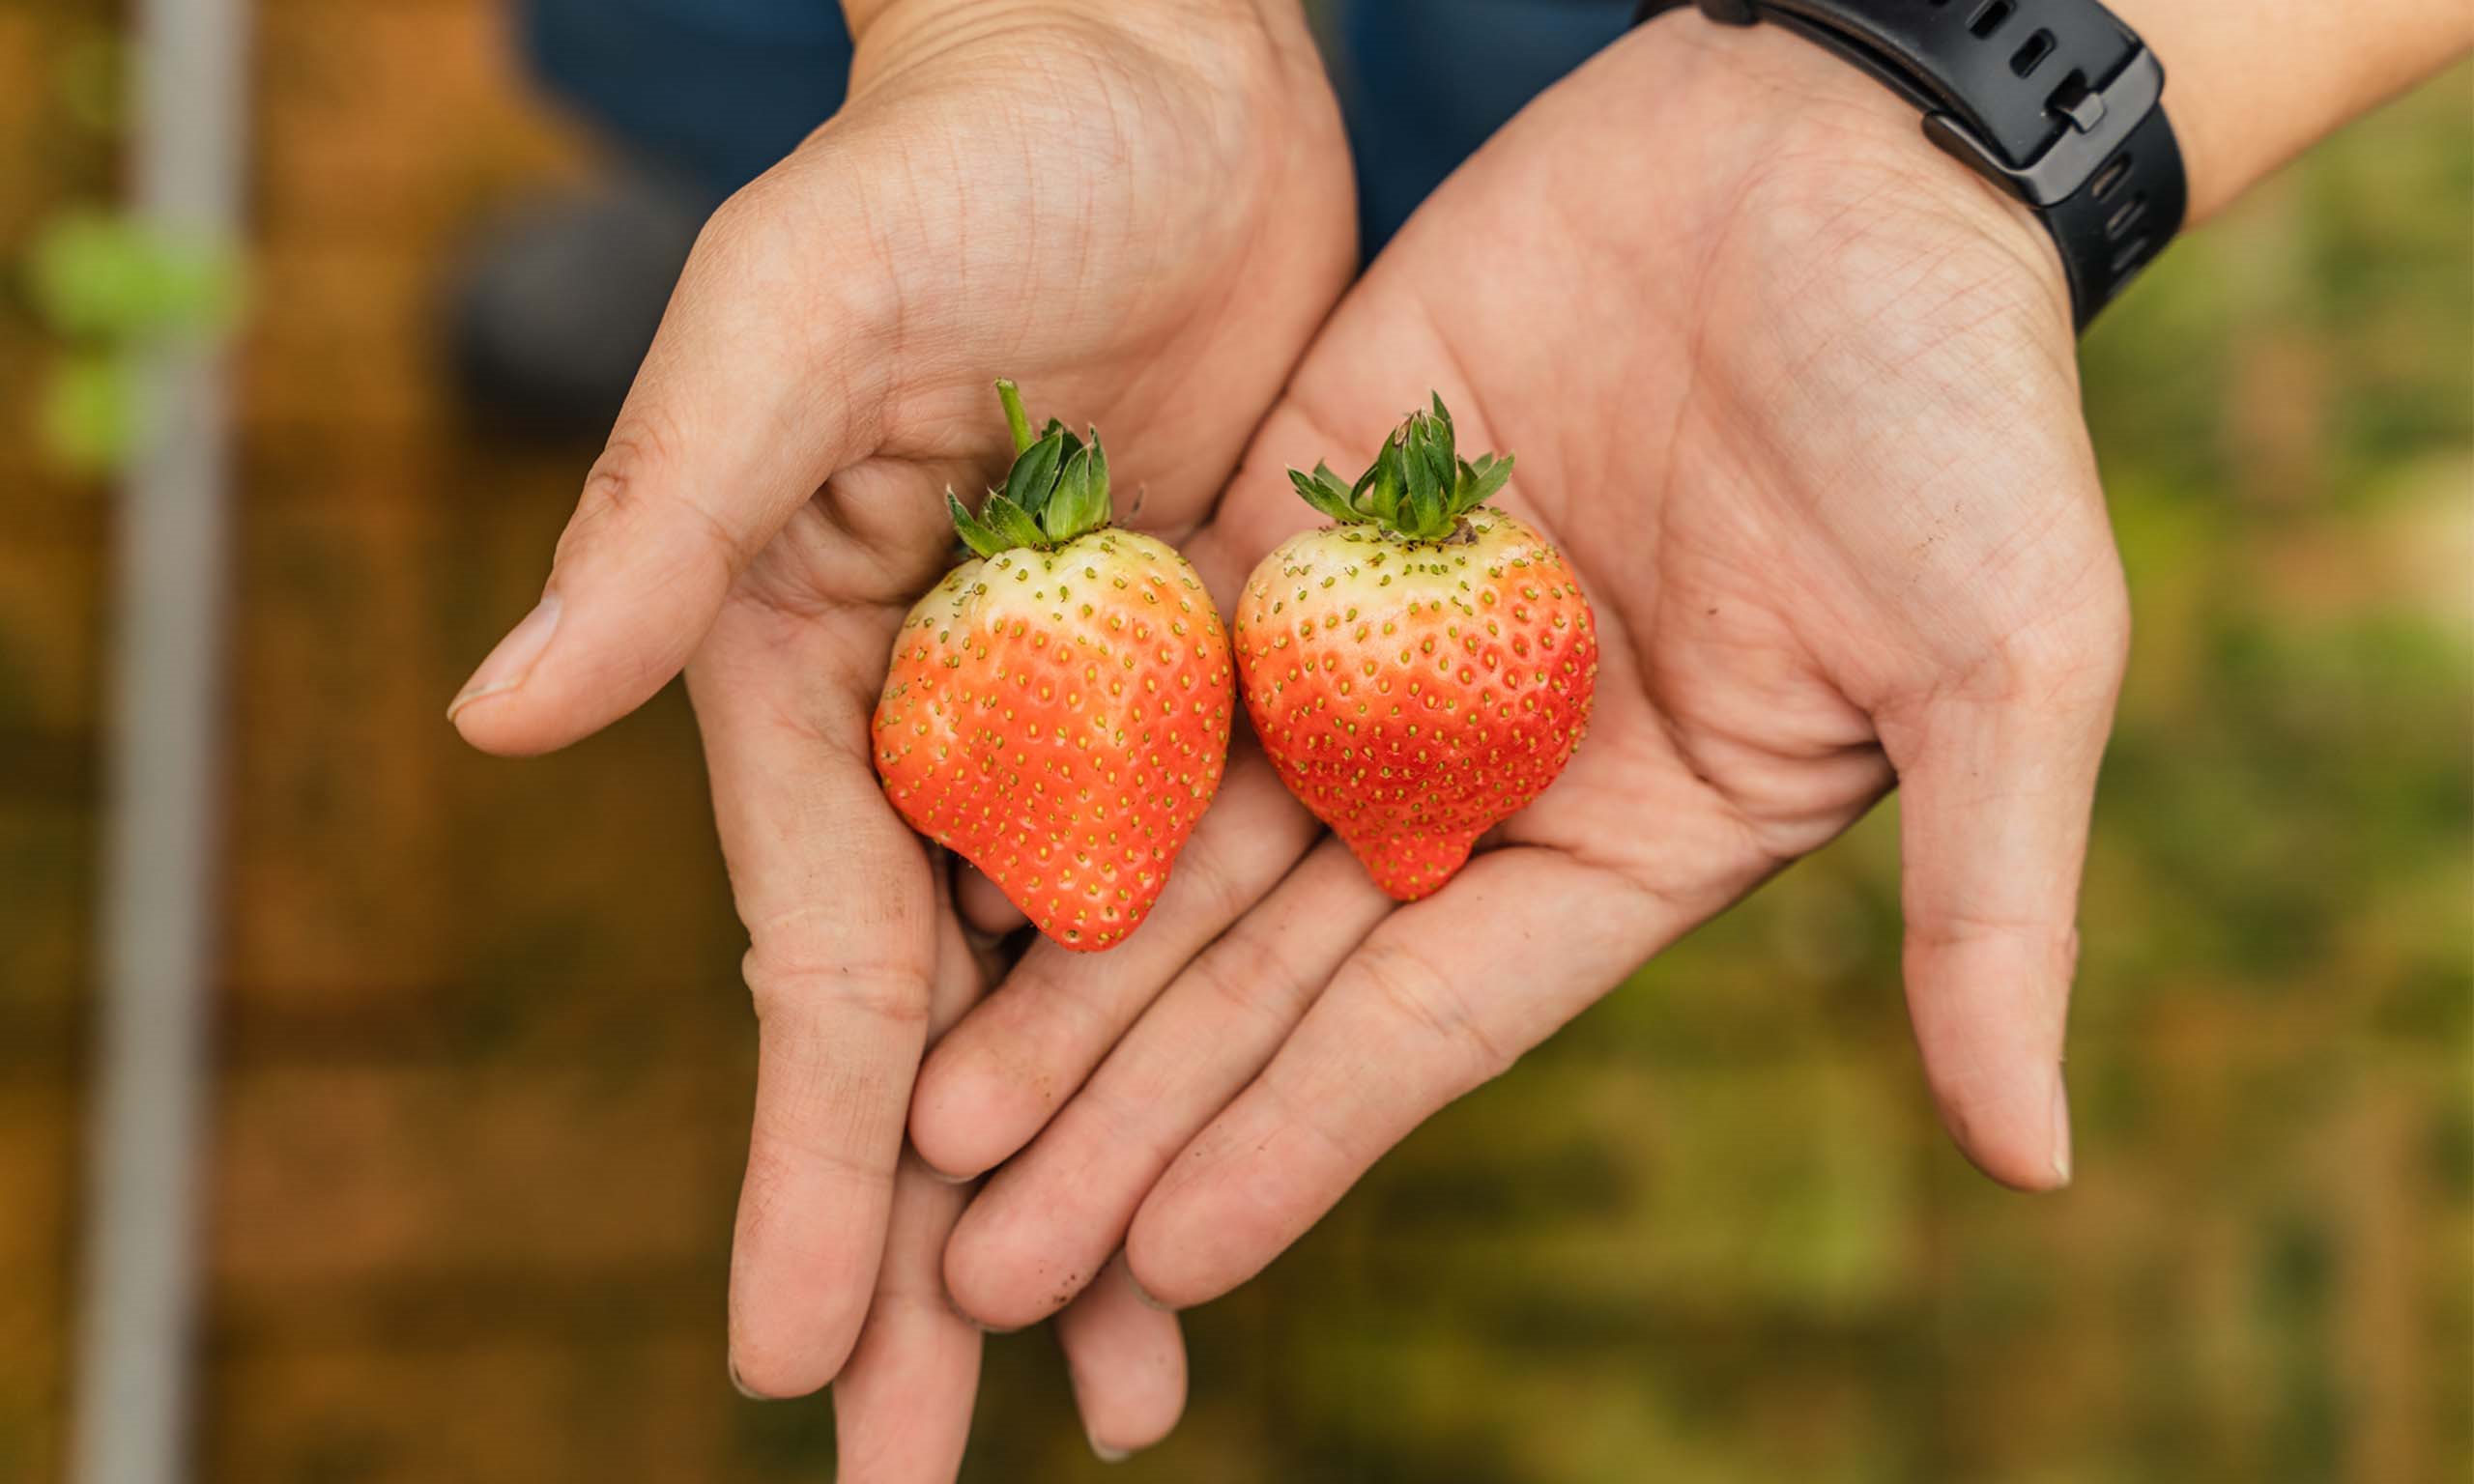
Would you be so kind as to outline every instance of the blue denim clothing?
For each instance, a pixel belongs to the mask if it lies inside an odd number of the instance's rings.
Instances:
[[[848,83],[851,43],[836,0],[523,0],[520,24],[523,43],[543,84],[584,113],[639,164],[700,190],[716,203],[787,154],[841,104]]]
[[[1397,230],[1425,196],[1527,102],[1626,31],[1635,0],[1350,0],[1337,8],[1338,47],[1330,61],[1358,164],[1362,233],[1369,256]]]
[[[850,44],[835,0],[525,0],[522,34],[539,75],[647,165],[695,184],[716,201],[786,154],[839,105],[848,83]],[[1340,0],[1335,11],[1333,72],[1347,115],[1359,176],[1366,251],[1373,252],[1441,181],[1526,101],[1624,32],[1634,0]]]

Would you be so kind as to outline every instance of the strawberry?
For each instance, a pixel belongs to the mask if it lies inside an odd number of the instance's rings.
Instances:
[[[1597,649],[1592,609],[1565,558],[1530,527],[1482,503],[1508,481],[1512,458],[1458,459],[1449,413],[1437,396],[1430,414],[1410,416],[1354,486],[1346,486],[1325,466],[1290,477],[1309,504],[1339,524],[1294,536],[1253,569],[1233,626],[1244,698],[1251,723],[1287,786],[1344,841],[1386,894],[1405,902],[1434,892],[1459,870],[1482,833],[1533,801],[1560,773],[1581,740],[1593,698]]]
[[[1047,937],[1071,950],[1098,951],[1121,941],[1144,919],[1223,773],[1233,710],[1231,659],[1221,618],[1193,567],[1170,547],[1150,537],[1111,528],[1108,462],[1095,428],[1085,443],[1053,420],[1035,438],[1014,385],[998,382],[1018,455],[1002,490],[991,492],[976,518],[948,491],[948,508],[970,556],[913,608],[900,630],[874,723],[876,767],[895,807],[916,830],[963,855],[992,879]]]

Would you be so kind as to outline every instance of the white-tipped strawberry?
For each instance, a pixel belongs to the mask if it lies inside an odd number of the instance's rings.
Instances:
[[[1460,869],[1482,833],[1534,800],[1561,772],[1584,734],[1598,654],[1592,612],[1568,564],[1537,531],[1483,502],[1509,479],[1511,458],[1459,459],[1450,415],[1439,399],[1389,438],[1373,466],[1351,487],[1325,467],[1290,476],[1304,499],[1338,524],[1291,538],[1253,570],[1235,616],[1236,653],[1247,709],[1266,751],[1291,790],[1341,837],[1387,894],[1406,901],[1432,893]]]
[[[1124,939],[1145,917],[1223,773],[1233,706],[1230,654],[1219,614],[1191,565],[1166,544],[1111,527],[1108,465],[1096,429],[1085,443],[1053,420],[1035,437],[1013,385],[999,382],[1018,455],[1002,491],[992,492],[976,517],[948,492],[955,526],[973,555],[916,605],[900,630],[874,725],[876,764],[891,800],[915,829],[963,855],[989,876],[1047,937],[1072,950],[1103,950]]]

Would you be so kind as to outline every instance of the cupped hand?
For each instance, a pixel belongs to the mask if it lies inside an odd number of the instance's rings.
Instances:
[[[937,1049],[914,1100],[913,1135],[932,1163],[973,1173],[1028,1140],[964,1214],[946,1258],[948,1287],[968,1311],[1014,1324],[1043,1312],[1119,1244],[1143,1290],[1171,1307],[1207,1300],[1260,1270],[1423,1118],[1504,1070],[1648,958],[1900,789],[1908,1001],[1931,1088],[1953,1138],[1993,1178],[2028,1189],[2066,1184],[2071,1158],[2060,1058],[2087,815],[2127,645],[2127,602],[2078,399],[2071,317],[2058,261],[2033,222],[1918,137],[1913,109],[1797,37],[1712,28],[1686,13],[1643,27],[1531,105],[1429,200],[1325,328],[1192,553],[1225,606],[1251,563],[1312,517],[1285,487],[1282,467],[1363,458],[1433,384],[1459,417],[1464,448],[1514,448],[1520,464],[1504,502],[1564,546],[1597,611],[1602,653],[1592,730],[1566,774],[1439,894],[1395,906],[1253,766],[1236,766],[1149,926],[1085,983],[1029,960]]]
[[[927,1303],[933,1275],[885,1246],[935,1227],[950,1197],[897,1179],[908,1090],[930,1032],[930,987],[956,950],[933,858],[883,801],[870,764],[867,725],[899,619],[945,566],[954,542],[940,495],[1001,471],[1008,445],[990,382],[1017,376],[1040,412],[1105,427],[1122,490],[1143,492],[1142,523],[1192,523],[1214,497],[1354,263],[1349,178],[1333,102],[1294,0],[1197,0],[1129,8],[1089,0],[852,0],[856,51],[849,103],[790,157],[725,204],[702,235],[658,335],[560,545],[541,605],[488,658],[449,712],[475,746],[517,756],[563,746],[625,714],[687,667],[737,906],[753,941],[745,967],[761,1022],[760,1084],[731,1278],[732,1364],[743,1386],[766,1396],[807,1392],[838,1375],[876,1305],[862,1359],[901,1372],[900,1314]],[[1094,1342],[1085,1353],[1126,1359],[1127,1346]]]

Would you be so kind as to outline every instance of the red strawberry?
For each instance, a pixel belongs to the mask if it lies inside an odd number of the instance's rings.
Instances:
[[[1191,565],[1166,544],[1111,527],[1107,460],[1095,429],[1086,445],[1053,420],[1035,438],[1012,384],[999,382],[1018,455],[1002,492],[992,492],[976,519],[949,493],[955,526],[976,558],[965,560],[913,608],[899,634],[874,724],[876,764],[892,802],[913,827],[978,866],[1051,941],[1093,952],[1118,943],[1143,920],[1223,773],[1232,713],[1231,656],[1218,613]]]
[[[1568,563],[1535,530],[1483,503],[1510,476],[1511,458],[1457,459],[1450,415],[1437,397],[1431,414],[1411,416],[1354,488],[1343,485],[1327,467],[1290,476],[1309,504],[1341,524],[1298,535],[1274,552],[1251,575],[1234,621],[1238,664],[1250,719],[1288,787],[1344,840],[1383,891],[1411,901],[1437,890],[1462,867],[1480,835],[1537,797],[1561,772],[1582,737],[1592,699],[1598,649],[1591,608]]]

